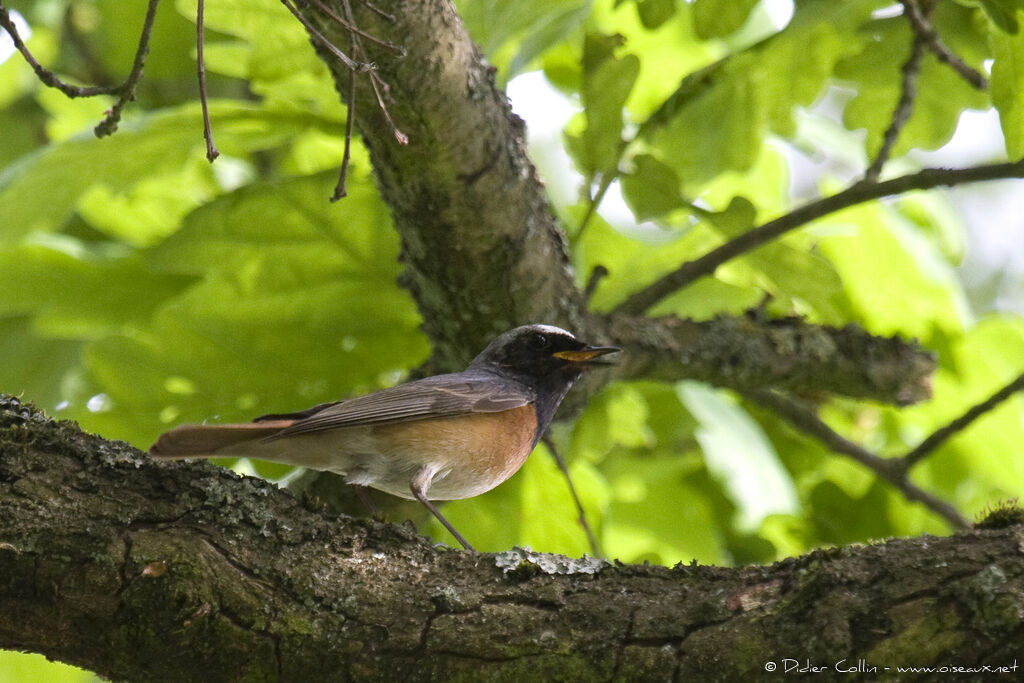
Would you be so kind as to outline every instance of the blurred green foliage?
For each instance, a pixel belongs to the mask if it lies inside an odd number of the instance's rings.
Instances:
[[[348,199],[328,204],[342,150],[344,107],[303,31],[277,0],[207,0],[213,127],[222,158],[207,164],[194,85],[194,0],[162,3],[146,77],[117,134],[99,141],[90,132],[110,100],[70,100],[42,86],[17,55],[0,64],[0,353],[0,390],[23,395],[55,415],[144,448],[163,430],[180,422],[245,420],[261,413],[295,409],[392,385],[429,355],[414,302],[398,285],[398,240],[371,178],[366,153],[356,145]],[[609,270],[592,302],[604,311],[666,271],[791,208],[790,163],[796,154],[874,157],[900,92],[900,68],[910,51],[911,29],[880,0],[796,0],[790,17],[774,18],[765,2],[460,0],[458,9],[504,81],[538,68],[579,107],[565,129],[565,148],[587,187],[613,175],[634,221],[597,216],[578,234],[585,200],[555,206],[572,239],[572,258],[581,277],[600,264]],[[571,424],[553,430],[605,554],[628,562],[766,562],[815,547],[894,535],[947,532],[945,522],[773,416],[704,385],[612,384]],[[822,414],[837,431],[881,453],[898,455],[1024,370],[1024,322],[1018,316],[972,311],[955,269],[962,252],[962,224],[942,194],[914,194],[837,213],[744,256],[662,302],[652,312],[702,318],[741,312],[770,296],[768,312],[916,338],[941,354],[934,399],[906,410],[839,399],[823,404]],[[1010,157],[1024,153],[1024,39],[1017,2],[939,3],[932,18],[942,38],[974,69],[991,61],[992,91],[978,92],[929,54],[921,66],[918,101],[894,154],[943,146],[965,109],[998,108]],[[576,555],[590,551],[562,477],[542,447],[515,478],[482,497],[446,505],[446,516],[483,551],[518,544]],[[33,26],[29,45],[44,63],[72,79],[115,81],[128,71],[144,4],[83,0],[11,3]],[[987,504],[1024,493],[1024,402],[1018,395],[942,447],[913,472],[915,481],[973,515]],[[832,112],[817,106],[830,90],[842,94]],[[843,181],[824,172],[815,182],[827,192]]]

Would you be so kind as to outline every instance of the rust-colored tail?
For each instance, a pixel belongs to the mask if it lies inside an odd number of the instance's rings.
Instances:
[[[259,440],[275,434],[292,424],[294,420],[282,419],[240,424],[206,425],[183,425],[162,434],[149,450],[150,455],[162,458],[173,459],[216,457],[223,455],[234,455],[220,452],[246,443]]]

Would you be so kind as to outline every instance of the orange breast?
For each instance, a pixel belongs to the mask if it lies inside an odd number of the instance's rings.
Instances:
[[[392,458],[422,465],[433,465],[437,472],[427,492],[428,498],[440,500],[472,497],[491,489],[512,476],[522,465],[531,452],[537,424],[535,409],[531,404],[498,413],[477,413],[468,415],[408,422],[378,427],[375,434]]]

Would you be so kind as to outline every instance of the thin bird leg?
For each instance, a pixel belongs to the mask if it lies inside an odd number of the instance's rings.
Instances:
[[[379,508],[366,491],[366,487],[358,484],[350,484],[351,487],[356,496],[367,510],[371,516],[377,519],[381,519],[381,512]]]
[[[422,468],[414,477],[410,484],[410,489],[414,497],[428,509],[446,528],[464,548],[471,551],[476,551],[473,547],[451,524],[432,503],[426,498],[426,489],[433,474],[428,468]]]

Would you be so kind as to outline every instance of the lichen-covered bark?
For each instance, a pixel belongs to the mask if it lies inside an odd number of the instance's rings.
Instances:
[[[53,422],[14,398],[0,397],[0,625],[0,647],[29,650],[89,668],[115,680],[233,681],[454,680],[728,680],[763,676],[768,667],[809,663],[831,672],[865,662],[864,678],[875,679],[898,666],[1011,666],[1019,655],[1024,621],[1024,527],[1012,526],[942,538],[927,537],[823,551],[768,567],[630,566],[517,551],[482,555],[433,547],[411,529],[323,514],[269,484],[203,463],[157,463],[125,444],[81,433],[73,424]]]

